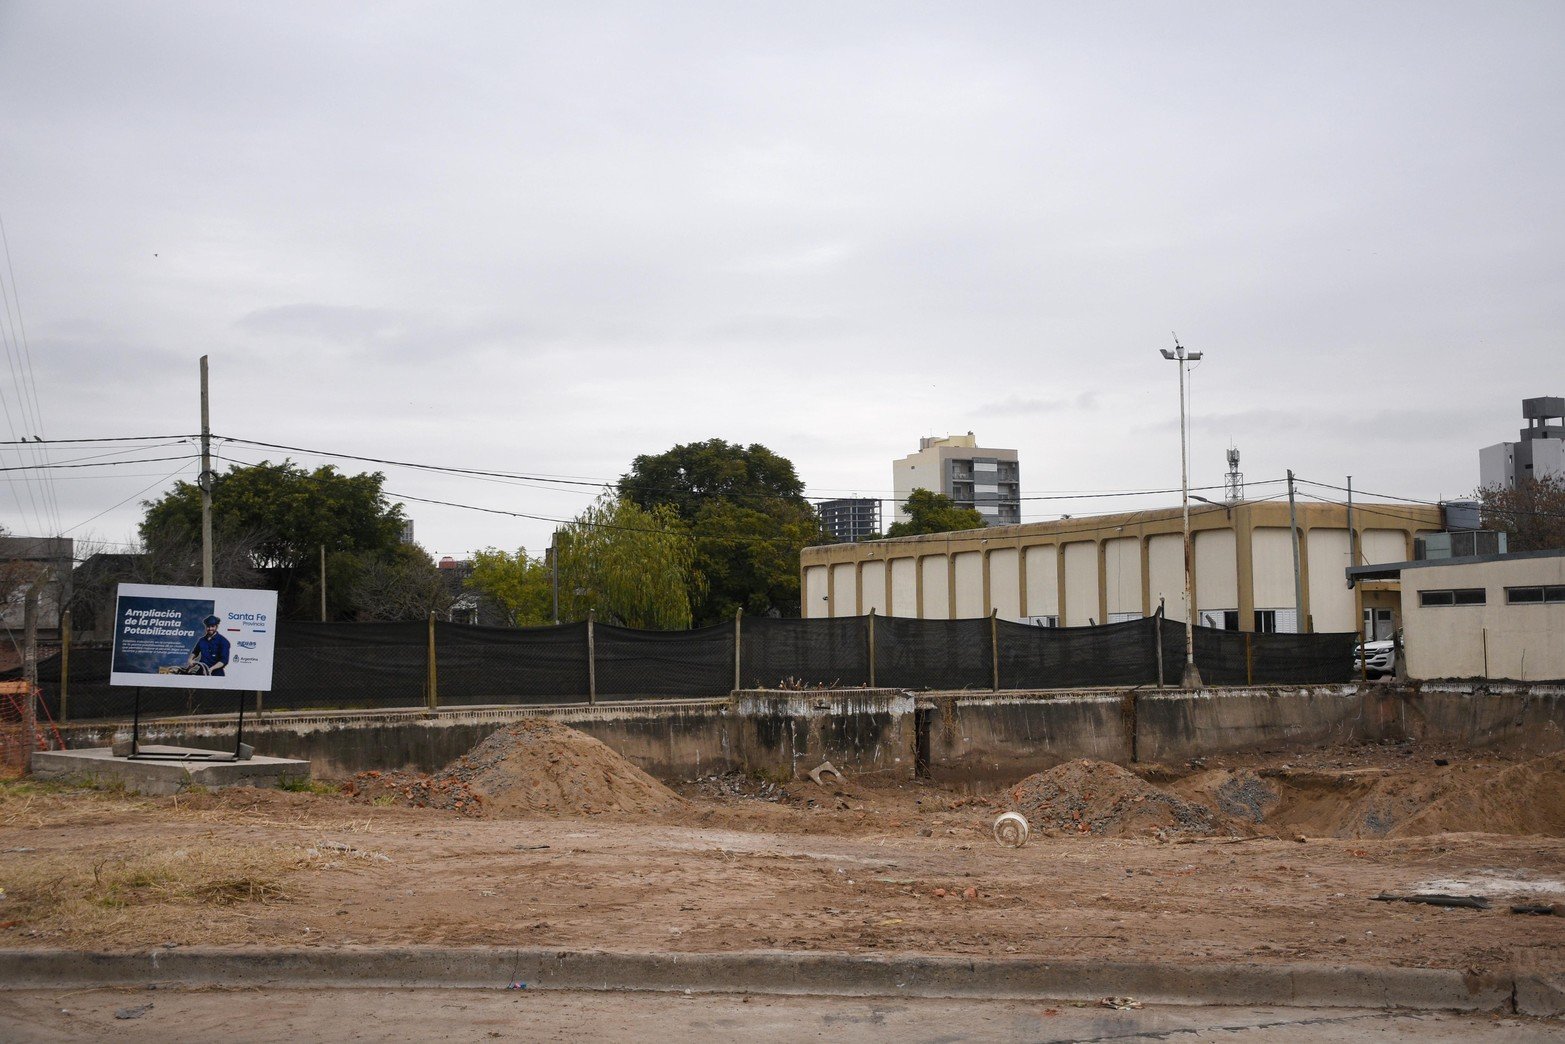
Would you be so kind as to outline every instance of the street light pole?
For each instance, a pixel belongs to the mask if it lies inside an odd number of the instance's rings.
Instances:
[[[1200,688],[1202,683],[1194,658],[1192,573],[1192,547],[1190,525],[1190,502],[1188,469],[1185,374],[1187,363],[1202,359],[1202,352],[1187,352],[1175,337],[1175,350],[1161,349],[1160,353],[1165,359],[1177,361],[1179,373],[1182,514],[1183,518],[1184,591],[1183,596],[1186,627],[1186,662],[1181,683],[1184,688]]]

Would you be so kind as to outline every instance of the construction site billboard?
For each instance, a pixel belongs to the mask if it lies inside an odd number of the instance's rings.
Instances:
[[[111,685],[268,691],[272,688],[277,596],[275,591],[134,584],[120,584],[117,593],[110,681]]]

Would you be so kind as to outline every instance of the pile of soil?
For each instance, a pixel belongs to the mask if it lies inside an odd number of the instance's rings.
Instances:
[[[1026,817],[1033,828],[1101,837],[1123,837],[1160,832],[1175,834],[1206,835],[1227,831],[1229,824],[1209,807],[1161,789],[1117,765],[1081,758],[1023,779],[1011,791],[1011,807]]]
[[[1515,756],[1418,747],[1407,743],[1385,747],[1331,748],[1291,752],[1280,766],[1251,756],[1246,766],[1191,765],[1196,771],[1188,773],[1163,766],[1142,766],[1137,771],[1188,801],[1211,808],[1242,832],[1349,839],[1408,838],[1447,833],[1484,833],[1565,836],[1565,753],[1516,760]]]
[[[1277,820],[1282,798],[1276,783],[1259,775],[1253,770],[1245,768],[1236,770],[1220,769],[1198,773],[1181,781],[1175,790],[1178,795],[1199,805],[1211,808],[1231,822],[1253,826]]]
[[[542,719],[527,719],[496,731],[466,754],[434,775],[367,772],[354,777],[344,789],[352,796],[372,800],[386,796],[418,806],[447,809],[474,816],[505,818],[516,815],[595,815],[607,813],[664,813],[684,806],[683,799],[600,741],[562,724]]]

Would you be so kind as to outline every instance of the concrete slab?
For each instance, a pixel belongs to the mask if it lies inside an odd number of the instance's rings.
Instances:
[[[122,783],[127,790],[150,796],[168,796],[199,786],[209,789],[237,786],[275,787],[287,779],[311,779],[311,762],[302,760],[257,756],[244,761],[218,761],[165,759],[143,760],[115,756],[111,747],[72,750],[35,752],[30,760],[32,777],[44,780],[68,780],[95,783]],[[223,752],[210,749],[153,745],[142,745],[142,753],[198,756]]]

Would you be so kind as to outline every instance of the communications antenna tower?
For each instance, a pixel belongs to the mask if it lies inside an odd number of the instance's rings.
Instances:
[[[1226,475],[1225,484],[1225,501],[1230,505],[1239,503],[1243,498],[1244,490],[1244,481],[1243,474],[1239,471],[1240,453],[1238,447],[1230,447],[1226,452],[1229,469]]]

